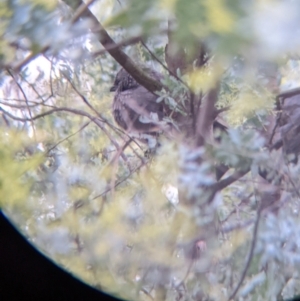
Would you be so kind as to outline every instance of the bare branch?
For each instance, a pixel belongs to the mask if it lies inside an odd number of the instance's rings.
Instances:
[[[10,69],[15,72],[18,72],[25,66],[37,57],[39,54],[44,53],[50,49],[50,47],[48,46],[44,46],[40,51],[36,53],[37,52],[31,52],[25,59],[18,62],[16,64],[12,63],[8,64],[6,67],[7,70]]]
[[[222,229],[222,233],[228,233],[233,231],[236,230],[242,229],[247,227],[251,225],[255,222],[255,219],[253,218],[248,220],[243,223],[236,223],[232,225],[227,226],[223,226]]]
[[[128,136],[128,135],[121,130],[122,129],[117,128],[113,125],[101,114],[93,107],[87,99],[75,86],[69,79],[70,78],[65,77],[65,78],[70,84],[74,90],[80,97],[87,106],[102,120],[102,122],[106,123],[109,127],[117,132],[117,133],[120,132],[125,135]],[[131,139],[130,136],[129,138]]]
[[[149,48],[143,40],[141,40],[141,43],[144,47],[147,50],[154,60],[156,60],[166,71],[178,81],[182,83],[184,85],[189,89],[188,85],[180,78],[173,72],[158,58]]]
[[[42,113],[32,117],[33,118],[24,118],[15,116],[12,114],[6,111],[2,108],[0,106],[0,111],[1,111],[6,115],[12,119],[23,122],[32,121],[46,116],[51,114],[55,112],[67,112],[87,117],[88,118],[99,126],[104,133],[105,133],[117,150],[119,150],[119,146],[117,142],[113,138],[107,130],[104,125],[104,121],[101,121],[84,111],[76,109],[73,109],[65,107],[58,107],[48,111]],[[123,155],[125,154],[121,154],[122,159],[126,162],[127,160],[126,156]]]
[[[147,74],[133,62],[133,60],[123,52],[109,35],[105,29],[95,16],[91,12],[88,8],[82,15],[89,18],[93,21],[94,25],[93,32],[98,33],[98,38],[100,42],[107,51],[126,71],[140,84],[153,93],[162,89],[163,85],[159,82],[155,80]],[[77,2],[82,3],[82,0]]]
[[[21,85],[16,79],[15,77],[9,69],[7,69],[7,71],[12,78],[14,82],[15,82],[22,94],[26,103],[27,109],[30,117],[32,120],[32,113],[30,109],[28,101],[27,96]],[[36,136],[35,130],[34,126],[33,121],[31,121],[31,125],[34,135],[35,138]]]
[[[125,177],[119,181],[113,186],[115,187],[111,187],[111,185],[107,185],[109,186],[100,194],[96,196],[91,200],[93,200],[97,198],[101,197],[108,193],[112,188],[114,189],[118,186],[123,183],[132,176],[133,173],[137,171],[144,166],[147,162],[144,161],[133,170]]]
[[[49,153],[58,146],[58,145],[72,137],[83,130],[85,128],[92,122],[90,121],[88,122],[87,122],[82,126],[75,132],[69,135],[63,139],[58,142],[53,146],[49,149],[48,148],[47,153]]]
[[[69,112],[78,115],[84,116],[92,120],[96,117],[92,117],[91,115],[84,111],[76,109],[73,109],[65,107],[57,107],[48,111],[41,113],[36,115],[31,118],[14,116],[14,115],[8,112],[2,108],[0,106],[0,111],[1,111],[6,115],[12,119],[18,121],[22,122],[33,121],[41,118],[56,112]]]
[[[96,1],[94,0],[88,0],[90,1],[85,2],[87,3],[81,2],[81,5],[79,6],[74,14],[73,19],[72,17],[72,22],[73,24],[77,22],[82,15],[84,15],[84,14],[90,5],[94,2]]]
[[[5,66],[7,68],[5,69],[10,69],[15,72],[18,72],[25,66],[37,57],[38,55],[43,54],[46,52],[50,49],[50,45],[46,45],[37,52],[31,52],[25,59],[20,61],[15,64],[11,63]],[[81,3],[75,13],[73,18],[70,24],[74,24],[85,12],[88,8],[88,6],[94,2],[94,0],[90,0],[86,3],[81,2]]]
[[[247,272],[249,268],[253,257],[254,251],[256,244],[257,239],[258,229],[259,224],[261,215],[261,209],[259,208],[255,222],[253,232],[252,242],[251,245],[250,250],[247,261],[240,279],[236,287],[228,299],[228,301],[233,300],[236,295],[242,284],[246,276]]]
[[[235,208],[228,214],[226,218],[221,221],[222,225],[223,224],[228,221],[228,220],[233,214],[237,212],[237,208],[238,208],[243,204],[248,203],[250,199],[253,195],[253,193],[250,193],[248,197],[247,195],[247,197],[242,199],[236,207],[235,205]]]
[[[94,58],[102,55],[106,53],[107,53],[108,49],[111,49],[125,47],[130,45],[135,44],[141,41],[142,40],[141,36],[135,36],[137,37],[132,37],[117,43],[116,41],[115,44],[110,46],[108,44],[107,47],[104,49],[102,49],[98,51],[93,52],[92,55]]]
[[[107,136],[119,152],[119,150],[120,148],[118,143],[115,141],[111,135],[107,130],[104,125],[103,126],[101,122],[98,122],[100,121],[96,119],[94,120],[93,120],[101,129]],[[127,158],[121,151],[121,156],[124,161],[127,162]]]
[[[38,92],[34,84],[30,83],[29,81],[20,74],[20,78],[21,77],[23,81],[25,81],[30,88],[34,91],[38,98],[42,100],[41,104],[43,104],[47,102],[52,96],[53,98],[53,94],[48,96],[45,100],[42,95]]]
[[[233,183],[238,180],[245,175],[251,170],[249,169],[245,169],[247,170],[241,171],[237,170],[230,176],[216,183],[209,187],[212,188],[214,194],[215,193],[219,191],[222,190]]]
[[[283,99],[290,98],[292,97],[300,94],[300,89],[299,87],[294,89],[293,89],[279,93],[276,98],[279,99]]]
[[[200,107],[197,118],[196,127],[197,146],[200,147],[204,145],[208,138],[209,132],[212,127],[214,119],[215,105],[217,101],[218,97],[219,88],[219,84],[216,84],[216,87],[212,88],[208,93],[205,100],[203,105]]]

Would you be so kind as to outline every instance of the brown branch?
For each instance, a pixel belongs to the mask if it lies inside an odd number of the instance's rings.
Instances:
[[[96,119],[94,120],[93,120],[101,129],[107,136],[119,152],[119,150],[120,148],[118,143],[115,141],[111,135],[103,125]],[[122,153],[121,152],[121,156],[124,161],[127,162],[127,157]]]
[[[255,222],[256,219],[252,218],[253,219],[250,219],[243,223],[236,223],[232,225],[226,226],[222,226],[222,233],[229,233],[235,230],[237,230],[245,228],[251,225]]]
[[[2,105],[17,109],[25,109],[29,107],[30,108],[34,108],[40,105],[40,103],[32,105],[27,106],[25,105],[21,105],[13,104],[5,101],[1,101],[0,99],[0,104],[2,104]]]
[[[106,167],[111,166],[112,171],[112,175],[109,182],[110,189],[112,197],[112,199],[115,191],[116,176],[116,172],[118,165],[118,159],[122,154],[125,156],[123,152],[130,143],[133,140],[131,139],[130,139],[124,143],[122,147],[120,147],[116,154],[115,154]]]
[[[91,105],[87,99],[75,86],[67,77],[65,77],[72,87],[76,93],[80,96],[83,101],[96,115],[100,117],[103,122],[104,122],[120,136],[122,135],[120,134],[127,136],[130,141],[133,141],[140,149],[140,145],[136,142],[136,140],[129,136],[127,133],[111,124],[105,117],[101,114]],[[140,158],[140,156],[138,155],[134,149],[133,148],[133,152]],[[110,135],[107,131],[105,132],[107,133],[105,134]],[[122,153],[122,157],[124,157],[124,156]],[[106,129],[103,129],[101,130],[105,130]],[[109,138],[112,139],[112,138],[113,137]]]
[[[131,137],[130,139],[125,142],[122,147],[120,147],[116,154],[114,156],[110,161],[108,164],[108,166],[111,165],[113,165],[117,160],[120,156],[123,151],[124,153],[124,151],[129,145],[132,141]]]
[[[41,104],[43,104],[47,102],[53,95],[53,94],[48,96],[45,100],[42,95],[38,92],[34,84],[32,84],[25,78],[20,74],[20,78],[21,77],[23,81],[25,81],[30,88],[34,91],[38,98],[42,100]]]
[[[115,43],[108,34],[102,25],[98,21],[98,25],[100,29],[100,33],[98,35],[99,40],[104,47],[115,60],[141,85],[151,92],[156,93],[154,92],[159,91],[164,87],[161,83],[155,80],[144,72],[144,71],[135,64],[132,59],[128,56],[119,48],[115,47],[116,48],[111,48]]]
[[[253,193],[249,193],[251,194],[245,198],[243,198],[235,208],[228,214],[226,218],[221,221],[222,225],[223,224],[228,221],[228,220],[233,214],[237,212],[237,208],[238,208],[243,204],[247,203],[253,195]]]
[[[127,136],[128,136],[125,132],[118,128],[117,128],[112,124],[101,114],[93,107],[87,99],[75,86],[70,80],[69,78],[65,77],[65,79],[69,82],[73,89],[79,96],[88,107],[103,121],[101,122],[105,122],[109,127],[117,132],[121,132],[121,133],[126,135]],[[129,137],[130,139],[132,138],[130,137]]]
[[[272,145],[271,145],[269,149],[270,149],[270,151],[274,149],[277,150],[283,146],[283,141],[284,140],[280,139],[278,140]]]
[[[141,288],[141,291],[148,297],[152,300],[156,300],[151,296],[150,292],[149,294],[148,292],[145,288]]]
[[[80,6],[79,6],[74,14],[73,18],[72,19],[72,24],[76,23],[82,15],[83,16],[86,12],[86,11],[90,5],[94,2],[96,1],[94,0],[90,0],[88,1],[86,2],[88,3],[81,2]]]
[[[236,295],[242,284],[245,278],[251,263],[253,257],[254,251],[256,244],[257,239],[258,229],[259,224],[261,215],[261,209],[259,208],[255,222],[252,241],[248,258],[244,269],[240,279],[236,287],[228,299],[228,301],[233,300]]]
[[[291,98],[292,97],[300,94],[300,89],[299,87],[297,88],[286,91],[284,91],[278,94],[276,98],[277,99],[283,99],[283,100],[287,98]]]
[[[117,150],[119,150],[119,146],[118,144],[113,138],[104,126],[103,123],[106,123],[105,122],[101,120],[101,121],[84,111],[76,109],[73,109],[65,107],[58,107],[53,109],[34,116],[31,118],[24,118],[15,116],[12,114],[6,111],[2,108],[0,106],[0,111],[1,111],[6,115],[12,119],[23,122],[32,121],[46,116],[51,114],[55,112],[67,112],[82,116],[84,116],[88,118],[100,127],[103,132],[105,133]],[[127,160],[126,156],[123,154],[121,154],[122,159],[126,162]]]
[[[101,121],[105,123],[111,128],[117,132],[120,131],[124,134],[124,132],[117,128],[113,125],[101,114],[93,107],[87,99],[75,86],[70,80],[68,77],[64,76],[67,81],[69,82],[73,89],[83,101],[101,120]]]
[[[18,72],[25,66],[37,57],[38,55],[43,54],[49,50],[51,45],[47,45],[43,47],[37,52],[32,52],[24,59],[20,61],[15,64],[11,63],[5,66],[6,69],[10,69],[15,72]],[[75,13],[74,16],[71,21],[71,24],[74,24],[85,12],[88,8],[89,5],[94,2],[94,0],[90,0],[86,3],[88,4],[81,2],[81,3]]]
[[[21,85],[16,79],[12,72],[8,69],[6,70],[18,87],[22,94],[26,103],[26,106],[30,117],[32,120],[32,113],[30,109],[28,101],[27,96]],[[34,137],[36,137],[36,134],[33,121],[29,121],[31,122],[31,126],[34,134]]]
[[[114,189],[121,184],[131,177],[133,173],[137,171],[144,166],[147,162],[143,161],[145,162],[143,162],[134,169],[125,177],[121,180],[117,182],[114,186],[115,187],[111,187],[109,184],[108,187],[109,188],[107,188],[100,194],[96,196],[91,200],[93,200],[97,198],[101,197],[108,193],[112,188]]]
[[[250,171],[250,168],[247,169],[243,171],[236,171],[230,176],[229,176],[226,178],[207,187],[208,197],[207,202],[209,203],[213,201],[215,196],[217,192],[222,190],[233,183],[238,180],[245,175]]]
[[[92,121],[88,121],[90,122],[87,122],[75,132],[69,135],[58,142],[53,146],[49,149],[48,148],[47,153],[49,153],[58,146],[58,145],[67,140],[75,135],[80,132],[89,125]]]
[[[51,96],[54,97],[53,82],[52,74],[53,72],[53,56],[51,60],[45,55],[43,56],[46,58],[47,58],[51,65],[50,72],[50,88]]]
[[[250,168],[243,171],[236,171],[230,176],[216,183],[209,187],[213,190],[213,193],[215,193],[221,190],[222,190],[233,183],[238,180],[245,175],[250,171]]]
[[[23,109],[27,107],[26,102],[25,100],[13,98],[2,98],[2,100],[0,100],[0,104],[1,102],[3,105],[12,107],[16,108]],[[32,103],[28,105],[30,106],[28,107],[33,108],[38,106],[42,106],[52,108],[57,108],[53,105],[50,105],[45,103],[48,99],[45,100],[45,102],[40,102],[28,99],[28,103]],[[20,103],[25,102],[25,105],[19,105],[10,103],[11,101],[22,102]]]
[[[219,85],[220,84],[216,83],[216,86],[211,89],[210,90],[207,94],[206,98],[203,105],[199,109],[198,115],[197,117],[196,128],[197,146],[199,147],[203,146],[206,141],[208,137],[209,131],[213,125],[215,108],[215,105],[218,99]]]
[[[100,42],[111,56],[139,83],[153,93],[162,89],[163,85],[159,82],[155,80],[147,74],[133,62],[133,60],[124,53],[108,34],[106,30],[88,8],[89,5],[95,1],[91,0],[86,4],[81,1],[77,1],[76,6],[76,11],[72,20],[70,24],[73,24],[81,17],[85,16],[90,18],[94,22],[95,28],[93,29],[96,34],[98,34],[98,38]],[[40,54],[44,53],[50,49],[49,45],[42,48],[39,52],[35,53],[31,53],[23,60],[15,64],[12,63],[7,65],[6,68],[18,72],[26,65]],[[66,1],[63,1],[68,5],[70,4]]]
[[[94,57],[94,58],[104,54],[107,53],[108,49],[111,49],[125,47],[130,45],[135,44],[141,41],[141,36],[135,36],[137,37],[132,37],[124,40],[120,42],[115,42],[115,44],[110,46],[111,45],[107,45],[106,49],[102,49],[98,51],[96,51],[92,53],[92,57]]]
[[[159,82],[155,80],[147,74],[140,68],[136,65],[132,59],[123,52],[109,35],[105,29],[95,16],[93,15],[89,9],[86,9],[82,16],[90,18],[94,24],[93,32],[95,32],[98,36],[99,41],[107,51],[126,71],[140,84],[153,93],[162,89],[163,85]],[[78,5],[83,2],[82,1],[78,1]],[[64,0],[64,2],[68,3]]]
[[[32,52],[24,59],[20,61],[15,64],[11,63],[5,66],[6,69],[10,69],[13,71],[18,73],[21,69],[33,60],[40,54],[44,53],[50,49],[50,47],[48,46],[46,46],[42,48],[41,49],[39,52]]]
[[[88,107],[99,117],[104,121],[107,123],[109,123],[107,119],[104,117],[91,105],[87,99],[75,86],[70,79],[66,76],[63,77],[70,83],[70,84],[73,89],[79,96]]]
[[[141,43],[144,47],[147,50],[154,60],[156,60],[166,71],[178,81],[180,82],[189,89],[190,89],[188,85],[180,78],[175,74],[177,73],[172,72],[160,59],[152,52],[143,40],[141,40]]]
[[[260,200],[259,206],[254,226],[252,240],[249,254],[247,259],[246,264],[243,271],[240,279],[236,287],[228,299],[228,301],[233,300],[240,288],[245,278],[251,263],[253,257],[254,251],[256,244],[258,232],[258,228],[263,208],[263,200]],[[256,198],[256,193],[255,188],[254,186],[254,195]]]
[[[76,109],[73,109],[65,107],[57,107],[50,110],[36,115],[31,118],[24,117],[24,118],[16,116],[8,112],[2,108],[0,106],[0,111],[1,111],[6,115],[12,119],[18,121],[22,122],[33,121],[51,114],[57,112],[69,112],[78,115],[84,116],[93,120],[94,118],[89,114],[84,111]]]

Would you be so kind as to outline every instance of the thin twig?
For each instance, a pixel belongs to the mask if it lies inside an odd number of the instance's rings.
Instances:
[[[245,198],[243,198],[235,208],[228,214],[226,218],[221,221],[222,225],[223,224],[237,211],[237,207],[238,208],[243,204],[249,201],[249,200],[253,195],[253,193],[249,193],[251,194]]]
[[[83,101],[100,119],[110,127],[115,130],[120,130],[118,129],[117,129],[101,114],[93,107],[87,99],[75,86],[70,80],[70,79],[65,76],[64,76],[67,81],[69,82],[73,89]]]
[[[209,137],[209,133],[214,121],[214,117],[215,105],[218,99],[219,91],[219,83],[217,82],[215,86],[211,88],[209,92],[208,92],[204,103],[199,110],[197,117],[196,128],[197,147],[202,147]]]
[[[11,63],[7,65],[6,64],[6,69],[10,69],[15,72],[18,72],[25,66],[41,54],[43,54],[49,50],[50,49],[50,45],[45,45],[47,46],[42,47],[39,52],[32,52],[24,59],[20,61],[15,64]],[[90,0],[87,4],[83,2],[81,4],[76,11],[71,21],[71,24],[73,24],[85,13],[88,8],[89,5],[94,2],[94,0]]]
[[[32,120],[32,113],[30,109],[28,101],[27,96],[21,85],[16,79],[12,72],[8,69],[6,70],[18,87],[22,94],[26,103],[27,109],[30,117]],[[36,134],[34,125],[33,121],[30,121],[33,132],[35,139],[36,141]]]
[[[0,99],[0,103],[2,103],[4,105],[16,108],[26,108],[26,101],[21,99],[9,98],[2,98],[2,102]],[[28,104],[29,103],[33,104],[28,106],[32,108],[39,106],[42,106],[52,108],[57,108],[53,105],[49,105],[44,103],[45,102],[41,102],[30,100],[28,100]],[[23,102],[25,102],[25,105],[18,105],[9,103],[10,101]]]
[[[49,149],[48,148],[47,153],[49,153],[58,146],[58,145],[67,140],[75,135],[80,132],[92,122],[93,121],[88,121],[90,122],[87,122],[75,132],[69,135],[63,139],[58,142],[53,146]]]
[[[236,287],[229,298],[228,297],[228,301],[233,300],[236,295],[242,284],[245,278],[251,262],[253,257],[254,251],[256,244],[257,239],[258,229],[259,224],[261,215],[261,209],[259,209],[257,213],[257,217],[256,218],[253,232],[253,236],[250,250],[246,264],[240,279]]]
[[[222,233],[228,233],[233,231],[236,230],[245,228],[253,224],[256,220],[257,219],[250,219],[245,222],[243,223],[236,223],[231,225],[225,226],[222,227]]]
[[[112,136],[107,130],[103,124],[96,119],[93,119],[94,123],[96,123],[107,136],[112,143],[118,151],[120,149],[119,145]],[[121,156],[124,161],[127,162],[127,157],[122,153],[121,152]]]
[[[105,128],[103,123],[104,122],[97,119],[93,116],[84,111],[76,109],[73,109],[65,107],[58,107],[53,109],[34,116],[32,118],[28,118],[24,117],[25,118],[15,116],[7,111],[0,107],[0,111],[1,111],[6,115],[12,119],[22,122],[37,120],[38,119],[54,113],[57,112],[67,112],[72,113],[78,115],[84,116],[88,118],[99,126],[101,129],[108,137],[112,143],[116,148],[116,149],[120,149],[118,144],[109,133]],[[122,159],[126,162],[127,160],[126,155],[125,157],[122,153],[121,155]]]
[[[130,141],[132,141],[140,147],[138,143],[135,140],[122,130],[118,128],[117,128],[113,125],[101,114],[93,107],[87,99],[75,86],[67,77],[65,77],[70,84],[74,90],[80,97],[87,106],[96,114],[100,117],[103,122],[104,122],[119,135],[121,136],[120,133],[128,137]],[[122,156],[124,160],[124,155],[122,155]],[[108,135],[107,131],[106,134]],[[133,151],[135,152],[134,149]]]
[[[126,71],[140,84],[146,88],[146,89],[155,94],[156,91],[160,91],[164,87],[162,83],[154,79],[145,72],[135,64],[133,60],[118,47],[117,48],[116,44],[99,21],[91,12],[88,8],[85,11],[84,16],[90,18],[94,24],[92,31],[96,33],[99,41],[107,51]]]
[[[95,118],[91,116],[91,115],[84,111],[76,109],[72,109],[67,107],[56,107],[52,109],[42,113],[36,115],[31,118],[25,117],[19,117],[12,114],[8,112],[1,107],[0,106],[0,111],[1,111],[6,115],[12,119],[22,122],[33,121],[44,117],[48,115],[52,114],[56,112],[67,112],[72,113],[78,115],[84,116],[91,119],[92,120]]]
[[[126,181],[127,179],[131,177],[133,173],[137,171],[144,166],[147,162],[143,162],[134,169],[125,177],[121,180],[116,183],[113,188],[115,189],[118,186]],[[103,196],[108,193],[111,189],[110,185],[108,185],[108,186],[102,193],[98,195],[91,199],[93,200]]]
[[[2,104],[2,105],[17,109],[25,109],[29,107],[32,108],[34,108],[40,105],[40,103],[32,105],[26,106],[27,105],[22,105],[12,104],[8,102],[2,101],[0,99],[0,104]]]
[[[115,188],[116,177],[118,165],[118,159],[122,153],[125,157],[125,154],[123,153],[126,148],[130,143],[132,140],[133,139],[129,139],[123,146],[119,148],[119,149],[107,166],[111,165],[111,173],[112,175],[110,180],[109,183],[112,199],[114,198]]]
[[[150,295],[152,294],[148,293],[149,292],[145,289],[143,288],[140,290],[148,297],[152,300],[154,300],[154,298]]]
[[[149,48],[143,40],[140,41],[140,42],[149,53],[152,57],[155,60],[172,76],[178,81],[180,82],[189,89],[190,89],[188,85],[180,78],[174,73],[159,59]]]
[[[236,295],[242,284],[245,278],[251,263],[253,257],[254,251],[256,244],[257,240],[258,230],[261,214],[263,208],[262,204],[263,202],[261,199],[260,202],[256,218],[254,226],[252,240],[250,250],[246,264],[243,271],[240,279],[236,287],[228,299],[228,301],[233,300]],[[254,189],[254,194],[256,198],[255,186]]]
[[[48,59],[50,62],[51,66],[50,71],[50,76],[49,74],[50,78],[50,86],[51,96],[54,96],[53,85],[53,80],[52,76],[53,68],[53,58],[54,60],[53,56],[51,60],[49,60],[49,59],[45,54],[44,57]]]
[[[30,83],[24,76],[23,77],[21,73],[20,75],[19,75],[24,82],[26,82],[27,85],[34,91],[38,98],[39,98],[44,102],[43,98],[37,90],[34,85],[35,84]]]
[[[19,72],[22,68],[28,64],[38,56],[39,54],[44,53],[50,49],[49,45],[44,47],[37,53],[35,52],[30,53],[26,58],[20,61],[15,64],[11,63],[6,66],[6,69],[10,69],[14,71],[15,72]]]

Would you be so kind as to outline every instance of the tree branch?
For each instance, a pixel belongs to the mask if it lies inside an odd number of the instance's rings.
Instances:
[[[109,35],[105,29],[95,16],[91,12],[89,9],[86,9],[82,15],[89,18],[93,21],[94,25],[93,32],[98,35],[98,40],[112,57],[134,78],[137,82],[153,93],[162,89],[163,85],[159,82],[155,80],[147,74],[133,62],[133,60],[123,52]],[[78,1],[77,8],[83,1]],[[65,2],[68,4],[66,0],[62,0]]]
[[[103,132],[105,133],[117,150],[119,150],[119,146],[117,142],[116,142],[107,130],[104,125],[105,121],[99,120],[98,119],[100,118],[94,117],[86,112],[81,110],[68,108],[66,107],[58,107],[53,109],[34,116],[31,118],[24,118],[15,116],[12,114],[6,111],[2,108],[0,106],[0,111],[1,111],[6,115],[12,119],[23,122],[32,121],[33,121],[51,114],[55,112],[67,112],[72,113],[78,115],[84,116],[88,118],[100,127]],[[127,160],[126,156],[122,153],[121,154],[122,159],[126,162]]]
[[[103,196],[110,191],[112,190],[110,189],[114,189],[118,186],[123,183],[128,179],[130,178],[133,173],[137,171],[144,166],[147,162],[141,162],[141,164],[139,165],[133,170],[125,177],[116,183],[115,183],[114,187],[111,187],[111,185],[107,185],[108,187],[100,194],[96,196],[91,200],[93,200],[95,199]]]
[[[13,74],[8,68],[7,70],[6,70],[18,87],[22,94],[24,98],[29,115],[32,120],[32,113],[30,109],[28,101],[27,96],[23,88],[19,82],[17,80]],[[36,134],[34,126],[33,121],[30,121],[31,125],[34,135],[35,138],[36,136]]]
[[[106,49],[102,49],[98,51],[93,52],[92,55],[94,58],[96,57],[104,54],[107,53],[107,49],[112,49],[117,48],[125,47],[130,45],[135,44],[141,41],[141,36],[135,36],[137,37],[132,37],[127,39],[120,42],[115,42],[115,44],[110,46],[108,44],[106,48]]]
[[[298,86],[297,88],[286,91],[284,91],[278,94],[276,98],[279,99],[283,99],[290,98],[292,97],[300,94],[300,89]]]
[[[259,209],[257,215],[255,223],[253,232],[253,236],[250,250],[248,258],[244,269],[240,279],[236,287],[228,299],[228,301],[233,300],[236,295],[242,284],[245,278],[251,262],[253,257],[254,251],[256,244],[257,239],[258,229],[259,224],[261,215],[261,209]]]
[[[199,147],[203,146],[208,137],[210,129],[212,128],[214,119],[215,105],[218,99],[219,85],[220,84],[216,83],[216,87],[213,87],[208,93],[205,100],[203,105],[200,107],[197,118],[196,124],[196,128],[197,146]]]
[[[177,73],[172,72],[160,59],[151,51],[144,41],[141,40],[141,43],[144,47],[147,50],[154,60],[156,60],[166,71],[178,81],[180,82],[189,89],[189,86],[180,78],[175,74]]]
[[[6,69],[10,69],[15,72],[18,72],[25,66],[37,57],[38,55],[43,54],[49,50],[50,49],[50,45],[46,45],[37,52],[32,52],[24,59],[15,64],[11,63],[5,66]],[[94,2],[96,0],[89,0],[87,3],[81,2],[72,19],[71,24],[72,24],[76,23],[79,18],[83,15],[88,8],[88,6]]]
[[[211,187],[213,191],[213,193],[215,193],[221,190],[222,190],[233,183],[238,180],[245,175],[250,171],[250,168],[243,171],[236,171],[230,176],[212,185]]]
[[[62,139],[53,146],[47,150],[47,153],[49,153],[58,146],[58,145],[72,137],[83,130],[85,128],[92,122],[90,121],[87,122],[76,131],[73,133]]]

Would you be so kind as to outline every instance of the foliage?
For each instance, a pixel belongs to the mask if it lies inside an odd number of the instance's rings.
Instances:
[[[2,1],[0,5],[0,109],[1,113],[0,158],[0,206],[34,245],[64,268],[91,285],[130,300],[274,300],[299,294],[300,243],[299,198],[298,130],[297,107],[285,115],[284,106],[278,108],[280,100],[298,95],[300,91],[282,92],[299,86],[298,36],[300,3],[295,1],[191,0],[163,0],[89,1],[90,13],[80,1]],[[139,71],[138,65],[145,65],[163,74],[156,100],[162,103],[172,112],[165,118],[180,132],[177,136],[160,135],[158,148],[153,153],[137,139],[129,139],[128,134],[116,126],[111,111],[112,95],[109,90],[119,66],[117,62],[132,71]],[[212,107],[223,109],[222,115],[210,119],[213,111],[209,111],[209,101],[214,102]],[[292,124],[297,128],[292,135],[283,128]],[[106,32],[117,44],[103,41]],[[217,172],[226,169],[219,177]]]

